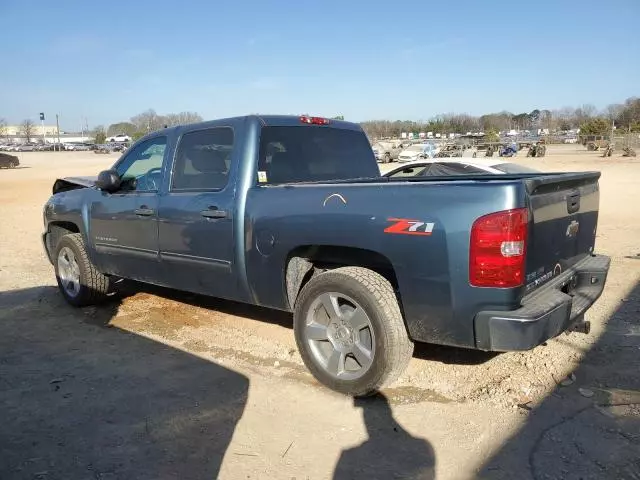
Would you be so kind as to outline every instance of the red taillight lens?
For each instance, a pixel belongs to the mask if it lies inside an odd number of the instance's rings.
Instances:
[[[328,119],[320,117],[319,117],[300,116],[300,120],[302,123],[318,125],[327,125],[330,123]]]
[[[526,208],[503,211],[491,214],[478,218],[472,226],[470,244],[469,281],[472,286],[484,287],[507,288],[520,286],[524,283],[526,246],[528,229],[528,212]]]

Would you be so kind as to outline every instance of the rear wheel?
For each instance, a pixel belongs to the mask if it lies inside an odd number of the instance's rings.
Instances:
[[[61,292],[67,302],[74,306],[83,306],[95,304],[104,300],[109,292],[110,283],[109,278],[99,272],[91,262],[87,253],[81,234],[75,233],[62,236],[57,245],[54,259],[54,263],[57,282]]]
[[[394,291],[389,281],[377,273],[361,267],[343,267],[323,273],[313,278],[305,285],[296,301],[294,312],[294,331],[298,348],[305,364],[317,380],[326,386],[341,393],[356,396],[369,395],[395,380],[405,369],[412,355],[413,345],[408,336]]]
[[[391,161],[391,157],[389,153],[385,153],[383,161],[383,163],[390,163]]]

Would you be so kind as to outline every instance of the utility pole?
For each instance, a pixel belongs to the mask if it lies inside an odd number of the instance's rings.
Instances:
[[[611,132],[610,141],[610,145],[613,146],[614,144],[614,135],[615,125],[615,121],[616,120],[612,119]]]
[[[56,115],[56,122],[57,140],[57,147],[59,150],[60,146],[60,138],[59,121],[59,117],[57,113]]]

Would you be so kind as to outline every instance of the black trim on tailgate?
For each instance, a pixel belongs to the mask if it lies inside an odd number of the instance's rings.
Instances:
[[[496,351],[528,350],[565,331],[575,322],[581,320],[584,314],[600,296],[604,288],[610,264],[610,257],[595,255],[586,258],[543,286],[523,298],[520,309],[512,311],[486,311],[478,313],[474,320],[476,339],[476,347],[483,350]]]

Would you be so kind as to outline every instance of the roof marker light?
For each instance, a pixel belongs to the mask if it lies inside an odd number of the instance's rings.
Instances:
[[[306,124],[321,125],[327,125],[331,122],[328,119],[320,117],[311,117],[304,115],[299,117],[301,122]]]

